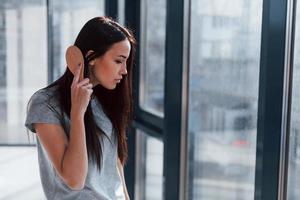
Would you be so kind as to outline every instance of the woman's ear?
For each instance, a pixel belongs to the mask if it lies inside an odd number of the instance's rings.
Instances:
[[[85,58],[87,58],[92,54],[95,52],[93,50],[89,50],[86,54]],[[89,61],[89,65],[94,65],[95,63],[95,59],[93,59]]]
[[[94,59],[90,61],[89,64],[89,65],[94,66],[95,64],[95,59]]]
[[[72,73],[75,74],[75,72],[79,65],[82,65],[80,74],[79,81],[83,79],[84,63],[84,61],[82,53],[80,49],[74,45],[67,47],[65,58],[66,58],[67,66]]]

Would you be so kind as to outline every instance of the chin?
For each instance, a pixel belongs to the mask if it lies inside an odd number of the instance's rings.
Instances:
[[[102,86],[103,87],[107,89],[108,90],[112,90],[116,89],[116,88],[118,84],[114,83],[108,84],[110,83],[106,84],[101,84]]]
[[[106,89],[110,90],[114,90],[115,89],[117,85],[112,85],[110,86],[105,86]]]

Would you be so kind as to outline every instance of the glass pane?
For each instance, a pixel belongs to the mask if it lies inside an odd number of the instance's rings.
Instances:
[[[294,61],[293,78],[292,98],[290,130],[290,137],[289,141],[290,145],[289,153],[288,182],[288,188],[287,186],[288,193],[288,200],[296,200],[300,199],[300,178],[299,180],[300,172],[300,92],[299,88],[300,84],[300,48],[299,44],[300,40],[300,4],[297,3],[295,31]]]
[[[29,143],[24,124],[28,99],[40,87],[46,86],[47,82],[47,35],[46,0],[16,0],[14,1],[1,1],[0,12],[0,86],[0,143],[13,144],[11,143],[25,144]]]
[[[125,25],[125,0],[118,0],[118,22],[123,25]]]
[[[189,184],[188,195],[189,199],[202,200],[247,200],[254,199],[254,186],[255,170],[257,113],[259,77],[260,43],[262,12],[262,0],[235,0],[231,1],[221,0],[192,0],[191,21],[191,28],[189,90],[189,139],[188,143],[189,147]]]
[[[135,191],[135,195],[136,199],[153,200],[163,200],[163,142],[160,140],[150,136],[141,131],[137,130],[136,151],[136,176]]]
[[[159,116],[163,117],[164,87],[165,59],[165,49],[166,27],[166,0],[141,0],[141,32],[140,73],[140,93],[139,102],[141,107],[146,110]]]
[[[52,40],[53,54],[54,76],[54,80],[61,76],[66,69],[65,52],[68,46],[73,45],[78,34],[81,29],[86,22],[93,17],[100,16],[104,15],[104,0],[92,0],[82,1],[78,0],[74,1],[67,1],[53,0],[52,3],[53,20],[51,25],[53,42]]]

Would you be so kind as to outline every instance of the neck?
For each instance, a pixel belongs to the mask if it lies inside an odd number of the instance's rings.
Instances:
[[[90,81],[90,82],[93,86],[94,87],[99,84],[99,82],[94,75],[93,71],[89,71],[91,72],[89,77]]]

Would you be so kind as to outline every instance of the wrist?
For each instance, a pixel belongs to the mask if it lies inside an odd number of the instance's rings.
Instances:
[[[83,120],[84,118],[84,114],[81,114],[77,112],[75,112],[71,110],[70,116],[70,120]]]

